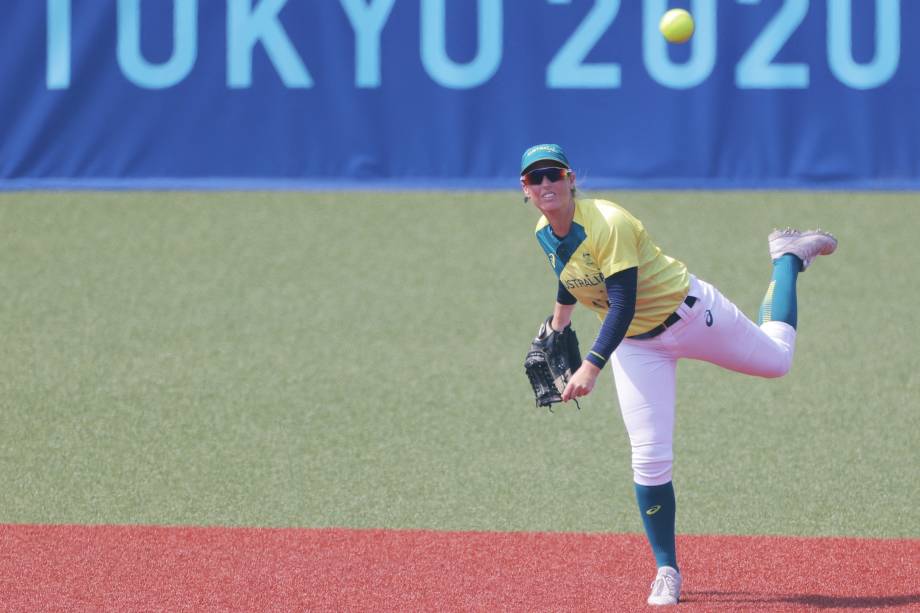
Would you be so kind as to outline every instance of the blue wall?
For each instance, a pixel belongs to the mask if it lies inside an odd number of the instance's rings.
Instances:
[[[920,0],[376,0],[19,0],[4,4],[0,29],[6,52],[0,58],[0,187],[241,185],[514,187],[521,150],[537,141],[562,143],[587,186],[829,187],[920,188]],[[659,16],[670,6],[688,7],[697,17],[697,34],[686,46],[667,45],[656,29]]]

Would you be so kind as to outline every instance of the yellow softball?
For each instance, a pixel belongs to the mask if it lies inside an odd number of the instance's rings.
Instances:
[[[659,28],[665,39],[672,43],[684,43],[690,39],[694,31],[694,22],[692,17],[688,11],[679,8],[675,8],[664,13],[659,23]]]

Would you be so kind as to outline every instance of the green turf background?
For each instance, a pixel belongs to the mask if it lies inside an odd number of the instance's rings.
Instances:
[[[514,193],[336,193],[33,192],[0,194],[0,523],[114,523],[632,532],[642,530],[633,500],[628,444],[607,372],[580,412],[568,407],[553,414],[534,408],[521,363],[530,340],[552,305],[556,284],[531,233],[537,214]],[[676,479],[680,532],[920,537],[920,252],[916,247],[920,197],[917,193],[625,192],[611,196],[640,217],[658,244],[754,316],[770,275],[765,236],[776,225],[822,226],[840,237],[839,253],[819,260],[799,281],[799,344],[792,374],[768,382],[730,373],[709,365],[683,361],[679,371]],[[591,313],[579,310],[574,321],[584,345],[590,345],[599,323]]]

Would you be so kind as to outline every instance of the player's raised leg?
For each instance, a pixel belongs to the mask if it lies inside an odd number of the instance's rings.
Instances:
[[[760,310],[759,326],[749,319],[714,287],[702,280],[696,280],[697,287],[690,289],[700,298],[687,325],[679,324],[673,328],[680,357],[705,360],[731,370],[757,376],[773,378],[785,375],[791,367],[795,346],[797,322],[797,302],[796,285],[798,274],[810,265],[817,256],[833,253],[838,241],[830,234],[819,230],[805,231],[787,229],[773,232],[769,238],[769,249],[773,265],[772,277]]]
[[[796,329],[785,322],[770,322],[760,327],[752,321],[714,286],[700,279],[694,279],[690,292],[699,299],[688,316],[669,330],[673,335],[673,349],[678,357],[703,360],[740,373],[769,378],[781,377],[787,373],[791,367],[796,337]]]

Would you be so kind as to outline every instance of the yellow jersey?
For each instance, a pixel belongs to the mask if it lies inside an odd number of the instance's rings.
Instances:
[[[574,217],[568,236],[560,238],[555,235],[545,216],[541,217],[536,226],[536,236],[560,282],[579,302],[597,313],[602,321],[608,311],[608,305],[605,278],[632,267],[638,267],[638,283],[635,315],[627,332],[627,337],[640,334],[657,326],[676,310],[686,296],[689,288],[689,273],[683,263],[664,254],[650,239],[642,223],[623,208],[612,202],[596,199],[576,199]]]

